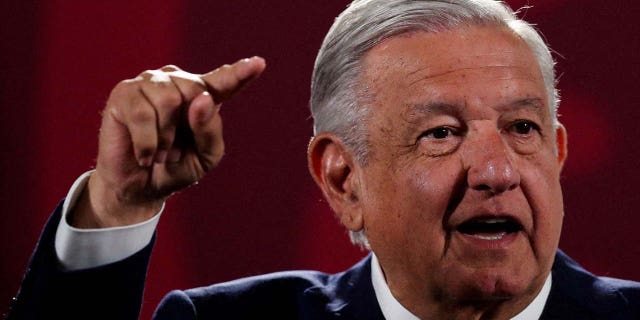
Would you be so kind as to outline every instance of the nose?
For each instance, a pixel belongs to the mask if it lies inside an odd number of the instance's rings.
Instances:
[[[478,133],[478,139],[469,144],[469,150],[464,155],[463,163],[465,161],[467,172],[467,182],[470,188],[480,191],[487,191],[493,194],[499,194],[517,188],[520,183],[520,175],[510,155],[508,147],[497,130],[493,129],[491,133],[483,134]]]

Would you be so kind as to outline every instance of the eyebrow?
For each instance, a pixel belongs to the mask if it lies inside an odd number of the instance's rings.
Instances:
[[[409,104],[404,112],[402,112],[401,116],[406,122],[411,123],[415,123],[419,122],[421,118],[426,117],[431,117],[439,115],[446,115],[459,116],[461,108],[453,104],[438,102],[430,102],[428,103],[423,103]]]
[[[501,111],[510,111],[527,110],[536,113],[540,119],[544,119],[545,115],[544,110],[546,109],[544,99],[538,98],[523,98],[525,99],[520,99],[508,104],[498,106],[494,109]]]
[[[459,113],[459,108],[454,105],[446,103],[434,102],[433,103],[417,104],[410,104],[409,107],[408,115],[421,114],[455,114]]]
[[[409,104],[409,109],[414,112],[410,113],[425,113],[448,114],[454,114],[459,112],[458,110],[466,108],[465,104],[462,106],[448,103],[438,102],[433,102],[429,103],[423,103]],[[525,99],[520,99],[504,104],[491,107],[496,110],[505,111],[527,109],[535,112],[539,112],[545,109],[544,100],[540,98],[523,98]]]
[[[436,115],[440,114],[457,115],[461,112],[459,111],[467,106],[461,106],[447,103],[435,102],[431,103],[417,104],[410,104],[407,116],[412,117],[421,114],[425,114]],[[525,98],[523,99],[519,99],[512,102],[496,106],[492,106],[493,109],[503,112],[509,111],[528,110],[536,113],[539,117],[543,118],[544,114],[543,109],[545,111],[544,100],[540,98]]]

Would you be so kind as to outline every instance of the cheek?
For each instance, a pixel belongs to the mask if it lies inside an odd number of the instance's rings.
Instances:
[[[452,200],[456,195],[460,185],[461,169],[460,162],[452,158],[443,158],[435,160],[431,159],[421,164],[415,166],[403,173],[406,177],[404,184],[396,187],[403,190],[403,199],[409,210],[414,209],[418,211],[423,221],[437,221],[441,223]]]
[[[558,243],[562,225],[563,214],[563,204],[561,187],[559,181],[559,168],[553,161],[547,160],[532,163],[528,165],[526,170],[522,170],[521,185],[533,213],[535,246],[538,251],[554,251]]]
[[[406,167],[402,170],[389,170],[377,180],[368,197],[367,202],[376,204],[365,209],[365,225],[371,235],[375,231],[381,238],[380,240],[401,243],[405,246],[424,246],[426,242],[444,244],[444,233],[443,221],[446,217],[447,209],[451,203],[453,197],[457,194],[456,189],[459,184],[460,170],[459,161],[437,161],[439,162]],[[376,232],[382,230],[386,232]]]

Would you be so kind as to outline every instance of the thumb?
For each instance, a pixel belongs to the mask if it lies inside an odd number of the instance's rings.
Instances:
[[[217,165],[221,159],[224,153],[224,146],[222,124],[222,120],[219,113],[220,108],[220,104],[215,104],[210,94],[205,91],[192,100],[188,109],[188,121],[193,135],[195,150],[201,165],[204,171],[208,171]]]

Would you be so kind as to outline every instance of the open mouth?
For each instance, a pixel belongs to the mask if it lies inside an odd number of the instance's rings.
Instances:
[[[507,235],[521,231],[523,226],[517,221],[508,217],[478,217],[465,222],[461,224],[457,227],[457,231],[466,235],[472,236],[472,237],[484,240],[500,240]]]

